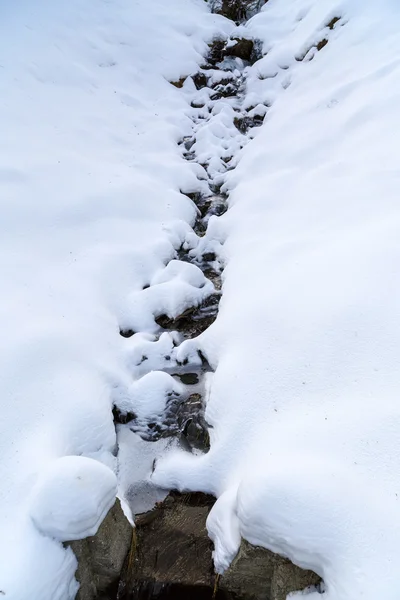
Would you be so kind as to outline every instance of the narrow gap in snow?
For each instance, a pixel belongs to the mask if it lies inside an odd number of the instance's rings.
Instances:
[[[209,53],[198,72],[170,83],[186,95],[191,110],[192,134],[184,137],[178,142],[185,160],[199,167],[199,190],[182,190],[196,205],[197,215],[191,234],[185,236],[176,251],[176,255],[166,266],[164,270],[206,291],[200,299],[195,297],[186,301],[181,312],[174,311],[154,312],[154,319],[157,329],[149,336],[147,332],[123,327],[119,333],[134,345],[136,360],[133,371],[137,395],[134,402],[123,397],[116,399],[113,411],[122,462],[124,451],[132,439],[131,435],[139,436],[145,445],[152,441],[156,447],[150,469],[144,480],[132,482],[126,491],[124,499],[138,527],[152,519],[166,495],[166,491],[156,489],[150,478],[159,455],[168,447],[175,445],[193,455],[206,454],[210,448],[209,425],[204,418],[207,393],[207,375],[212,369],[196,340],[217,318],[222,286],[221,277],[224,267],[223,242],[217,233],[219,219],[228,209],[228,193],[224,188],[226,174],[237,166],[241,149],[252,139],[251,130],[262,125],[268,109],[268,104],[246,105],[246,79],[249,69],[261,56],[261,42],[244,36],[240,29],[238,34],[233,33],[229,39],[216,39],[209,46]],[[197,589],[165,584],[156,586],[137,581],[132,588],[127,586],[126,579],[121,579],[118,598],[135,597],[177,597],[181,594],[199,598],[214,597],[211,588]],[[152,292],[152,288],[170,279],[167,273],[143,288],[142,294]],[[255,2],[253,8],[259,9],[264,2]],[[215,592],[222,598],[224,592]]]

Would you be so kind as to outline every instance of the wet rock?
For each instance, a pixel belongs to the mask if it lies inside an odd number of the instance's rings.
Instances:
[[[173,492],[157,507],[157,511],[137,529],[137,549],[133,569],[131,588],[124,600],[140,597],[137,592],[151,584],[177,586],[204,586],[210,594],[198,597],[211,599],[215,581],[212,559],[212,545],[208,537],[206,526],[206,519],[215,500],[212,496],[200,493],[181,494]],[[301,590],[308,586],[318,585],[320,578],[312,572],[302,570],[283,557],[243,541],[239,552],[231,566],[219,580],[218,587],[221,597],[233,597],[245,600],[285,600],[288,593]],[[186,598],[195,597],[188,587]],[[177,598],[174,594],[166,597]],[[158,597],[150,595],[146,598]]]
[[[137,417],[135,413],[131,412],[125,412],[125,413],[119,409],[116,405],[114,405],[112,410],[114,423],[117,424],[126,424],[136,419]]]
[[[177,408],[176,414],[179,427],[182,428],[188,419],[193,417],[193,415],[200,414],[203,410],[203,403],[201,395],[197,393],[192,394],[183,402]]]
[[[230,82],[224,85],[220,84],[214,87],[215,93],[210,96],[210,99],[213,101],[223,98],[227,98],[236,96],[238,92],[238,86]]]
[[[187,420],[181,434],[181,441],[183,444],[189,451],[198,450],[204,453],[208,452],[210,448],[210,439],[207,424],[201,414],[199,414]]]
[[[75,600],[98,600],[102,598],[113,597],[117,588],[125,560],[131,546],[132,528],[122,510],[119,500],[117,499],[113,507],[105,518],[96,535],[82,540],[71,542],[70,545],[76,556],[79,564],[76,577],[81,585]]]
[[[225,47],[226,42],[222,40],[215,40],[209,45],[209,49],[208,61],[210,65],[214,66],[223,60]]]
[[[183,384],[188,385],[194,385],[198,383],[199,381],[199,377],[197,373],[181,373],[183,374],[179,374],[176,376],[180,379]]]
[[[341,17],[337,17],[337,16],[331,19],[327,25],[327,27],[331,30],[333,30],[335,26],[341,19]]]
[[[197,90],[199,90],[207,86],[207,78],[205,74],[201,72],[199,72],[192,76],[193,81]]]
[[[213,252],[207,252],[202,255],[202,257],[203,261],[208,262],[212,262],[216,260],[216,254]]]
[[[127,338],[131,337],[136,333],[131,329],[121,329],[120,332],[119,332],[122,337]]]
[[[165,329],[174,330],[180,331],[188,327],[191,321],[191,314],[195,311],[196,307],[191,307],[183,313],[175,318],[171,318],[164,314],[159,316],[155,318],[155,322],[161,327]]]
[[[211,0],[211,8],[213,12],[220,14],[238,23],[248,19],[256,13],[267,0]]]
[[[160,507],[160,511],[152,521],[137,528],[137,553],[133,572],[134,587],[145,581],[151,581],[160,583],[196,585],[213,585],[214,580],[211,557],[211,543],[205,527],[205,521],[214,499],[204,494],[182,494],[172,493]]]
[[[244,134],[253,127],[257,127],[263,124],[264,116],[258,115],[251,117],[247,115],[242,116],[234,118],[234,124],[239,131]]]
[[[235,38],[231,41],[235,42],[231,45],[228,45],[225,51],[228,56],[234,56],[246,61],[250,61],[251,59],[254,44],[252,40],[247,39],[243,38]]]

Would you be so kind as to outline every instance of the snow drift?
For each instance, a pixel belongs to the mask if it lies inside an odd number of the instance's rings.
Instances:
[[[398,458],[400,453],[399,368],[400,326],[398,167],[400,114],[397,100],[400,61],[399,8],[395,2],[272,0],[242,30],[264,41],[264,57],[251,67],[247,75],[247,101],[250,108],[260,102],[270,104],[264,124],[245,148],[237,168],[226,179],[225,188],[230,190],[230,210],[218,220],[226,265],[219,318],[199,339],[186,343],[188,352],[198,345],[215,368],[205,417],[210,422],[211,451],[201,458],[174,453],[158,464],[154,480],[168,486],[214,492],[219,497],[209,517],[208,527],[215,544],[216,569],[223,572],[237,552],[241,537],[280,553],[323,576],[326,585],[325,598],[334,600],[398,598],[398,543],[400,531]]]
[[[208,292],[178,273],[163,274],[166,263],[175,256],[175,239],[171,232],[194,221],[195,209],[190,200],[179,191],[198,187],[197,170],[182,159],[177,142],[190,126],[186,102],[169,82],[196,71],[211,38],[227,26],[223,18],[211,15],[202,1],[173,0],[167,4],[161,0],[70,1],[18,0],[0,6],[0,94],[2,98],[0,164],[0,268],[2,287],[0,306],[1,411],[0,416],[0,590],[11,600],[65,600],[74,597],[77,587],[74,577],[76,562],[71,550],[65,550],[60,541],[92,534],[115,496],[116,440],[111,410],[114,392],[132,385],[126,340],[119,336],[119,328],[139,323],[144,331],[155,323],[149,306],[137,307],[133,301],[134,294],[155,278],[173,294],[175,285],[181,285],[181,305],[194,295]],[[96,461],[79,481],[75,477],[87,460]],[[140,451],[129,468],[140,470]],[[41,480],[52,464],[54,471],[49,480]],[[172,298],[167,308],[172,312],[178,310]]]

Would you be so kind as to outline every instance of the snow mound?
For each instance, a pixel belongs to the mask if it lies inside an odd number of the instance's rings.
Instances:
[[[35,525],[42,534],[52,537],[62,542],[81,539],[95,534],[107,513],[115,501],[117,490],[117,479],[112,470],[96,460],[84,457],[72,456],[65,456],[53,462],[39,481],[32,493],[33,497],[30,509],[30,515]]]

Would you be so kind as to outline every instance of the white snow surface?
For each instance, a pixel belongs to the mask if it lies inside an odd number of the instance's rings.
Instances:
[[[76,561],[72,552],[59,542],[93,533],[115,497],[116,437],[111,410],[114,394],[132,385],[128,342],[119,335],[119,328],[138,326],[141,331],[154,330],[155,293],[147,291],[151,302],[136,301],[138,292],[153,280],[161,295],[166,287],[171,297],[165,309],[174,316],[194,299],[200,301],[213,287],[202,281],[196,269],[164,269],[194,222],[195,206],[180,192],[198,190],[201,168],[184,162],[177,141],[191,129],[187,102],[170,82],[197,71],[212,37],[226,34],[233,26],[222,17],[210,14],[203,0],[34,0],[14,0],[0,5],[0,202],[0,272],[3,286],[0,303],[0,389],[2,408],[0,415],[0,591],[10,600],[65,600],[74,598],[77,586],[74,576]],[[134,479],[142,468],[140,452],[131,465]],[[81,468],[84,472],[85,493],[81,488]]]
[[[400,446],[400,278],[399,143],[400,5],[392,0],[271,0],[242,30],[264,42],[264,57],[247,70],[247,105],[270,104],[263,126],[250,134],[255,139],[244,147],[238,167],[226,177],[225,187],[230,193],[230,210],[218,219],[221,244],[220,254],[226,263],[219,317],[207,332],[180,347],[181,357],[199,347],[215,369],[210,386],[206,417],[211,426],[211,451],[200,458],[175,451],[158,463],[153,479],[161,485],[212,492],[219,497],[210,514],[208,528],[215,545],[216,570],[223,573],[238,550],[241,537],[292,558],[298,565],[315,570],[325,580],[325,600],[397,600],[399,595],[400,485],[399,466]],[[316,46],[325,38],[329,42],[318,52]],[[329,28],[334,16],[341,19]]]
[[[33,491],[30,509],[30,515],[34,523],[40,532],[62,542],[80,539],[94,535],[105,516],[115,501],[117,490],[117,477],[111,469],[98,461],[81,456],[64,456],[53,462],[40,478]]]
[[[1,186],[0,261],[3,289],[0,305],[0,350],[2,410],[0,416],[0,590],[11,600],[72,600],[76,592],[76,559],[60,542],[93,533],[115,497],[116,436],[111,413],[112,400],[144,417],[159,413],[175,383],[163,370],[165,352],[171,351],[171,364],[202,351],[216,372],[207,378],[207,419],[210,424],[211,450],[204,457],[184,453],[162,440],[151,446],[127,429],[120,430],[120,495],[140,512],[164,494],[152,484],[214,493],[218,497],[208,521],[217,572],[224,572],[237,551],[242,537],[282,554],[323,576],[326,600],[398,600],[400,522],[398,460],[400,452],[399,361],[400,338],[399,147],[400,6],[393,0],[274,0],[235,33],[262,40],[264,57],[245,70],[247,82],[244,104],[254,114],[267,114],[263,126],[250,132],[245,147],[233,124],[234,110],[222,101],[196,140],[197,156],[209,162],[208,175],[223,180],[231,208],[223,217],[210,217],[207,235],[199,241],[191,230],[196,208],[181,192],[205,190],[205,169],[183,161],[177,141],[192,132],[190,99],[208,99],[187,80],[181,91],[168,83],[196,71],[212,37],[228,37],[234,26],[222,17],[210,15],[203,0],[52,0],[15,0],[0,7]],[[214,291],[195,266],[171,262],[182,243],[194,258],[211,249],[226,266],[220,312],[210,330],[177,348],[174,336],[165,332],[158,340],[154,318],[164,313],[173,318]],[[236,169],[222,176],[223,159],[233,151]],[[141,331],[128,341],[118,335],[119,328]],[[89,484],[83,492],[80,476]],[[159,457],[151,478],[154,457]]]

